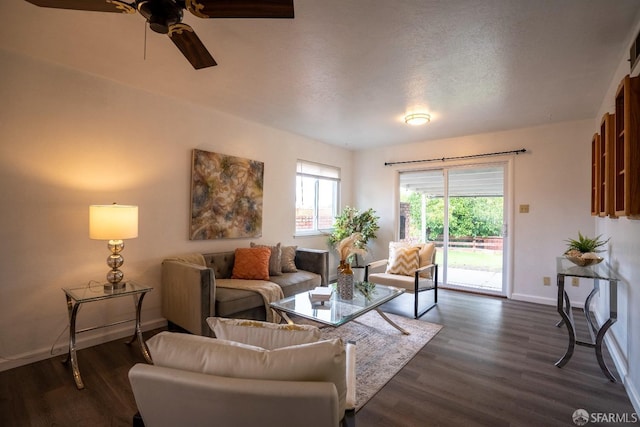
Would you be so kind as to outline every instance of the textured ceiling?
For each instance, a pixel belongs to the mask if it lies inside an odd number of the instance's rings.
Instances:
[[[627,43],[640,16],[639,0],[295,0],[295,20],[200,19],[186,12],[184,22],[192,26],[218,62],[219,66],[195,71],[167,37],[146,30],[146,59],[144,19],[139,14],[127,15],[40,8],[21,0],[1,0],[0,7],[4,25],[0,26],[0,48],[81,70],[132,86],[191,102],[303,136],[354,150],[510,129],[594,117],[617,65],[628,49]],[[401,117],[415,111],[431,113],[432,123],[422,127],[409,127]]]

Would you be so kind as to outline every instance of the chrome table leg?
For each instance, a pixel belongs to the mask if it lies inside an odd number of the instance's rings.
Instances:
[[[567,328],[569,336],[569,341],[567,350],[560,360],[555,363],[555,366],[562,367],[569,361],[573,354],[575,348],[576,340],[575,331],[572,319],[570,315],[566,310],[571,310],[571,306],[568,302],[568,297],[564,289],[564,276],[559,275],[557,278],[558,293],[557,300],[557,310]],[[567,302],[567,306],[565,310],[565,299]]]
[[[589,294],[585,301],[584,308],[584,313],[590,328],[590,334],[593,341],[594,337],[594,334],[597,334],[598,329],[595,321],[592,316],[590,311],[590,307],[592,299],[599,291],[599,283],[598,279],[594,279],[594,286],[592,290]]]
[[[401,327],[394,322],[383,312],[380,309],[376,308],[375,311],[386,321],[392,326],[405,335],[409,335],[410,333],[405,329]]]
[[[598,331],[596,336],[595,345],[596,358],[602,371],[612,383],[618,381],[604,362],[602,351],[602,346],[604,339],[604,337],[609,328],[617,321],[617,281],[609,280],[609,318]]]
[[[80,374],[78,364],[76,350],[76,319],[80,304],[78,303],[73,304],[72,299],[68,296],[66,296],[69,319],[69,347],[67,356],[61,361],[66,364],[70,360],[71,362],[72,372],[76,385],[79,390],[84,389],[85,387]]]
[[[609,328],[616,322],[616,319],[609,318],[603,325],[598,332],[596,338],[595,347],[596,357],[599,365],[602,371],[607,378],[612,382],[617,382],[617,380],[607,366],[603,358],[602,349],[602,345],[604,338],[604,336]]]
[[[139,295],[133,295],[134,303],[136,307],[136,312],[135,329],[134,333],[132,337],[126,344],[131,345],[136,339],[140,342],[141,351],[145,359],[149,364],[153,364],[151,356],[147,346],[143,338],[141,328],[141,311],[142,303],[143,299],[146,294],[146,292]]]

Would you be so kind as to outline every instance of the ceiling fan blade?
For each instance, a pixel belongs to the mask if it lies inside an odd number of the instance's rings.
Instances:
[[[193,14],[202,18],[294,18],[294,9],[293,0],[185,0],[185,7]]]
[[[120,0],[25,0],[28,2],[41,7],[91,11],[103,12],[126,13],[135,13],[136,11],[135,4],[130,4]]]
[[[192,65],[195,69],[199,69],[218,65],[194,31],[188,24],[181,23],[170,26],[168,34],[173,42]]]

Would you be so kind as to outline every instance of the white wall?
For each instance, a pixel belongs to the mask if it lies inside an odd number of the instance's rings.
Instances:
[[[590,176],[590,146],[592,120],[585,120],[554,125],[390,147],[357,152],[354,161],[354,197],[357,207],[364,209],[373,207],[381,217],[381,228],[372,250],[374,260],[386,257],[388,242],[395,238],[395,223],[397,200],[397,173],[402,170],[439,167],[437,162],[412,165],[384,166],[385,162],[390,162],[460,156],[514,150],[524,148],[528,151],[524,154],[477,159],[478,162],[513,161],[513,221],[508,227],[513,240],[512,280],[510,280],[511,298],[547,304],[556,304],[556,288],[552,279],[552,286],[543,286],[543,276],[556,277],[556,257],[561,255],[567,247],[564,239],[577,236],[577,232],[592,234],[595,229],[589,207]],[[585,285],[569,290],[574,301],[584,301],[590,289]],[[526,214],[515,213],[519,204],[530,204],[530,212]]]
[[[618,321],[610,329],[607,342],[613,353],[636,412],[640,413],[640,343],[640,220],[632,220],[625,217],[615,219],[605,218],[595,218],[596,233],[611,239],[605,256],[614,269],[623,279],[618,286]],[[621,57],[599,111],[592,125],[592,133],[599,130],[601,118],[605,112],[615,113],[615,94],[619,84],[624,76],[630,73],[628,58],[628,50],[621,52]],[[604,297],[596,300],[598,319],[607,319],[609,313],[608,298]],[[640,29],[640,21],[629,37],[629,46]],[[640,72],[640,67],[636,67],[631,75],[637,76]]]
[[[89,280],[104,281],[108,251],[105,242],[88,239],[88,205],[114,202],[139,205],[139,237],[125,242],[123,271],[126,277],[155,287],[144,300],[143,320],[148,328],[162,323],[160,308],[160,262],[164,257],[185,252],[229,250],[239,246],[248,246],[250,241],[282,242],[303,247],[327,248],[326,237],[294,238],[295,163],[298,158],[335,165],[342,168],[344,201],[350,201],[350,176],[351,152],[199,107],[119,85],[112,82],[0,50],[3,77],[0,81],[0,235],[0,326],[0,371],[46,357],[56,342],[54,354],[63,353],[66,340],[67,311],[62,287],[86,285]],[[259,239],[188,241],[191,151],[193,147],[265,162],[265,179],[263,237]],[[127,297],[113,301],[85,304],[78,315],[79,328],[134,317],[133,305]],[[84,334],[82,346],[129,334],[133,325],[128,325]]]

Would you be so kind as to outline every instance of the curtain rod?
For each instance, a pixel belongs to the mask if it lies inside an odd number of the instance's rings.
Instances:
[[[432,159],[414,160],[407,161],[387,162],[384,163],[385,166],[388,166],[400,164],[407,164],[429,162],[442,161],[466,159],[494,156],[509,154],[516,154],[525,153],[527,149],[521,148],[523,149],[507,151],[488,153],[461,156],[449,157],[436,158]]]

